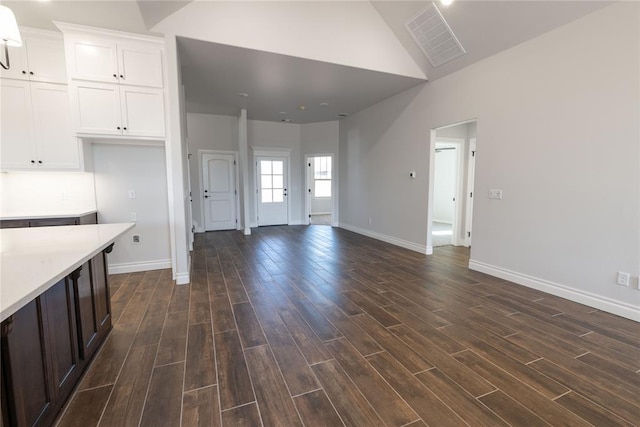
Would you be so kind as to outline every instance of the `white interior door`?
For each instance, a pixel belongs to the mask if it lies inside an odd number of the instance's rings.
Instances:
[[[257,195],[258,217],[258,224],[259,226],[288,224],[288,213],[287,190],[288,180],[287,161],[287,157],[271,156],[260,156],[256,158],[257,167],[256,170],[258,189]]]
[[[236,229],[236,205],[235,164],[235,156],[232,154],[214,154],[208,153],[202,155],[203,177],[203,194],[205,218],[204,223],[205,231]]]

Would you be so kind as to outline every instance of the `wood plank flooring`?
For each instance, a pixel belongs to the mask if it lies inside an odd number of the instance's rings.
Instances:
[[[640,424],[640,324],[467,269],[468,249],[441,246],[429,257],[326,225],[256,228],[250,237],[237,232],[214,232],[197,235],[193,256],[191,285],[175,286],[168,270],[110,276],[114,329],[58,420],[60,426],[398,426],[630,426]]]

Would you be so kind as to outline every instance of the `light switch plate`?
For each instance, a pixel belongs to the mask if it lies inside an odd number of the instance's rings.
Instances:
[[[492,199],[502,199],[502,189],[490,189],[489,192],[489,198]]]
[[[128,196],[130,199],[134,199],[136,198],[136,194],[135,190],[128,190]]]

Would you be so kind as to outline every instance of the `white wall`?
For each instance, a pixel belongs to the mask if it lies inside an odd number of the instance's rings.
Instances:
[[[110,273],[137,271],[171,267],[171,260],[169,226],[169,216],[167,202],[167,177],[164,147],[105,144],[93,144],[93,155],[95,186],[99,223],[130,222],[130,212],[136,212],[138,219],[135,227],[116,241],[116,248],[109,257]],[[141,235],[141,242],[138,246],[131,243],[133,234]],[[136,198],[131,200],[128,195],[128,190],[135,190]]]
[[[82,212],[96,209],[93,174],[84,172],[6,172],[0,173],[0,215],[5,216],[25,214],[68,212]]]
[[[448,76],[400,94],[340,122],[340,225],[419,250],[426,250],[430,129],[472,118],[478,118],[473,240],[471,267],[632,318],[640,319],[640,291],[616,285],[616,271],[631,272],[635,287],[640,270],[640,143],[640,58],[639,3],[619,2]],[[499,201],[486,198],[490,188],[503,188],[504,198]],[[407,179],[408,170],[419,171],[416,180]]]
[[[369,2],[330,2],[314,1],[294,2],[290,1],[278,2],[245,1],[239,2],[195,1],[185,6],[152,28],[154,32],[175,34],[190,38],[299,57],[418,78],[425,78],[424,74],[406,51],[388,26]]]
[[[456,196],[456,186],[458,154],[456,150],[462,147],[444,143],[436,143],[436,153],[435,155],[433,215],[433,221],[452,224],[454,219],[454,204],[453,200]],[[453,148],[451,149],[437,151],[443,148]]]

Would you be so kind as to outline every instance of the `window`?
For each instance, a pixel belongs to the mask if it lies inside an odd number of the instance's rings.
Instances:
[[[314,197],[319,198],[328,198],[332,196],[331,191],[332,167],[332,159],[330,156],[314,157]]]
[[[274,161],[260,160],[261,203],[280,203],[284,201],[284,161]]]

